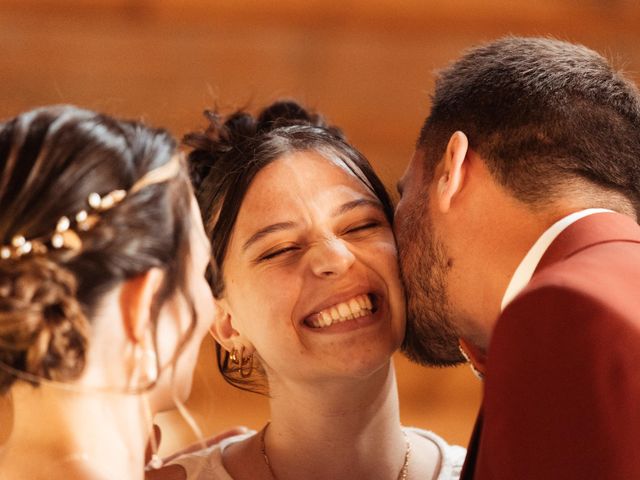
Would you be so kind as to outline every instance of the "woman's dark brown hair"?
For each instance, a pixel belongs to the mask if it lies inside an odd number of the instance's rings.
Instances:
[[[98,222],[88,230],[76,229],[82,245],[79,249],[55,248],[0,260],[0,364],[11,368],[0,369],[0,394],[7,392],[20,372],[46,379],[68,381],[77,378],[84,369],[92,319],[106,293],[120,283],[156,267],[165,272],[163,285],[154,301],[153,326],[162,302],[185,284],[186,259],[189,254],[191,191],[187,175],[181,172],[169,180],[152,184],[130,194],[114,207],[99,213]],[[167,164],[175,155],[176,143],[167,132],[148,128],[137,122],[116,120],[108,116],[70,106],[55,106],[26,112],[0,125],[0,245],[7,246],[16,238],[49,238],[59,220],[88,208],[87,201],[91,193],[103,194],[119,190],[127,191],[147,173]]]
[[[293,101],[278,101],[267,107],[256,116],[241,110],[225,117],[212,110],[204,112],[209,124],[206,130],[187,134],[182,142],[193,150],[188,154],[191,174],[209,238],[212,244],[213,259],[210,280],[215,298],[221,298],[224,293],[224,262],[229,241],[245,195],[255,176],[267,165],[285,155],[297,152],[314,151],[333,161],[341,162],[379,199],[389,222],[393,222],[393,205],[384,186],[365,157],[347,142],[339,128],[327,125],[320,115],[312,113]],[[242,378],[238,368],[229,362],[229,353],[216,344],[218,367],[225,379],[234,386],[254,391],[252,385],[256,380]],[[261,378],[258,390],[262,390],[264,384]]]

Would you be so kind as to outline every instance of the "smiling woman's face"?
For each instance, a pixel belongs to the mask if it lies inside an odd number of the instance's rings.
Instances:
[[[340,376],[365,376],[385,365],[402,340],[404,332],[404,298],[399,275],[394,237],[379,200],[343,165],[339,165],[315,152],[307,151],[284,156],[265,167],[255,178],[244,199],[229,244],[224,266],[225,289],[221,304],[244,343],[254,346],[262,361],[272,384],[276,378],[315,381]]]

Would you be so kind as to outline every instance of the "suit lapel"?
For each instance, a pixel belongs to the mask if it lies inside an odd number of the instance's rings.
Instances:
[[[640,228],[636,222],[628,216],[616,213],[599,213],[582,218],[565,229],[551,244],[541,259],[535,271],[534,275],[550,265],[563,260],[584,249],[598,244],[616,241],[628,241],[640,243]]]
[[[640,226],[628,216],[616,213],[598,213],[581,219],[570,225],[553,241],[544,254],[535,270],[534,275],[555,263],[562,261],[587,248],[598,244],[616,241],[627,241],[640,243]],[[467,454],[460,478],[460,480],[473,480],[478,461],[483,423],[483,409],[481,406],[468,447]]]

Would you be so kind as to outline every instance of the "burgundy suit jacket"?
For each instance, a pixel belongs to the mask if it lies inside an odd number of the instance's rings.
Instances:
[[[565,229],[548,248],[528,285],[500,315],[488,350],[483,403],[471,441],[462,479],[536,480],[557,479],[640,479],[640,226],[628,217],[612,213],[602,213],[585,217]]]

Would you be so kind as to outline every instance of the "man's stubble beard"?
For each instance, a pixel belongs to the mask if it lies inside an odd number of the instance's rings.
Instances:
[[[404,227],[407,231],[398,234],[399,241],[401,273],[406,290],[407,306],[407,321],[405,337],[401,349],[410,360],[423,365],[432,366],[451,366],[466,362],[459,349],[459,335],[455,325],[448,298],[446,285],[448,272],[450,268],[449,256],[443,243],[436,238],[428,208],[424,205],[413,207],[404,223]]]

